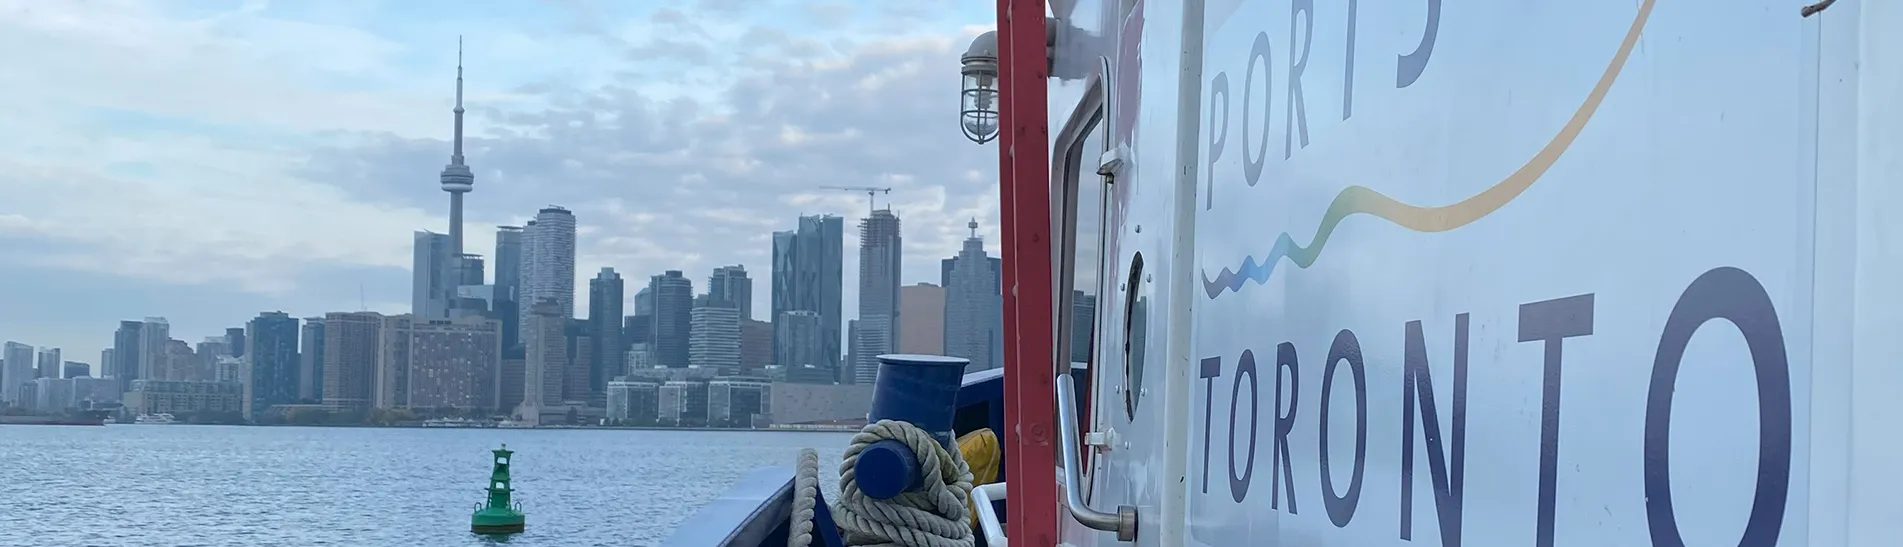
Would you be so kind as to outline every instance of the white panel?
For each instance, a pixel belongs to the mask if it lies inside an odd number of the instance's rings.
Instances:
[[[1855,135],[1857,123],[1857,4],[1842,1],[1828,11],[1805,22],[1805,41],[1816,72],[1803,88],[1816,96],[1804,109],[1815,114],[1815,146],[1804,150],[1814,157],[1811,168],[1818,183],[1813,203],[1819,211],[1852,211],[1857,204]],[[1813,368],[1813,408],[1811,490],[1810,545],[1849,545],[1844,529],[1850,480],[1847,448],[1850,436],[1852,367],[1826,366]],[[1855,215],[1814,213],[1814,316],[1811,330],[1813,363],[1849,363],[1853,358],[1854,343],[1855,261],[1857,244]]]
[[[1861,15],[1851,12],[1860,25],[1855,34],[1859,37],[1856,154],[1856,292],[1852,422],[1848,524],[1848,545],[1895,545],[1903,531],[1903,497],[1898,491],[1903,475],[1896,462],[1903,448],[1897,424],[1903,423],[1903,367],[1898,367],[1898,355],[1903,354],[1903,319],[1896,311],[1903,292],[1903,217],[1897,214],[1903,203],[1903,33],[1903,7],[1893,1],[1843,2],[1861,8]]]
[[[1736,545],[1745,537],[1797,546],[1810,536],[1813,233],[1821,183],[1816,155],[1817,33],[1788,0],[1686,0],[1603,2],[1391,2],[1244,0],[1229,10],[1211,10],[1203,77],[1202,192],[1196,236],[1195,368],[1188,427],[1190,544],[1346,546],[1462,544],[1472,546]],[[1409,368],[1425,376],[1420,390],[1405,390]],[[1421,366],[1406,366],[1413,336]],[[1255,373],[1238,372],[1246,351]]]

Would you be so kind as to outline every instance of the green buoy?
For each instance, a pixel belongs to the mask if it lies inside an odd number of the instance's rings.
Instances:
[[[513,451],[508,450],[505,443],[501,448],[493,450],[494,456],[493,470],[487,488],[488,496],[486,504],[478,504],[471,518],[471,529],[474,534],[508,534],[522,532],[525,526],[525,516],[520,510],[519,505],[513,505],[511,501],[512,490],[509,467]]]

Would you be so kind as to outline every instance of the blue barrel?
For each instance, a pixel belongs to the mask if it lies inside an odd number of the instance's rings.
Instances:
[[[928,432],[948,451],[956,451],[953,422],[957,394],[962,385],[965,367],[970,363],[968,359],[944,356],[899,354],[878,356],[880,367],[868,419],[873,422],[891,420],[908,422]],[[860,453],[855,469],[861,491],[876,499],[889,499],[901,493],[922,486],[923,475],[919,469],[918,457],[902,441],[889,440],[876,443]]]

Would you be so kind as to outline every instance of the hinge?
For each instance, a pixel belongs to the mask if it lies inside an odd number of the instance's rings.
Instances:
[[[1103,176],[1113,176],[1127,162],[1129,154],[1129,148],[1121,144],[1107,150],[1100,155],[1097,173]]]

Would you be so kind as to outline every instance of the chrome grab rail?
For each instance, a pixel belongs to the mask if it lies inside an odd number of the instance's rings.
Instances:
[[[993,506],[993,500],[1007,500],[1007,492],[1006,483],[1001,482],[977,486],[972,490],[972,497],[977,513],[980,531],[984,536],[988,547],[1008,547],[1008,539]]]
[[[1077,412],[1076,408],[1074,378],[1069,374],[1059,374],[1057,378],[1056,400],[1058,408],[1058,426],[1062,448],[1064,476],[1067,504],[1071,516],[1080,523],[1095,530],[1116,532],[1118,541],[1128,542],[1136,540],[1138,521],[1136,507],[1126,505],[1118,507],[1115,514],[1095,510],[1089,507],[1083,498],[1081,482],[1082,459],[1080,455]]]

